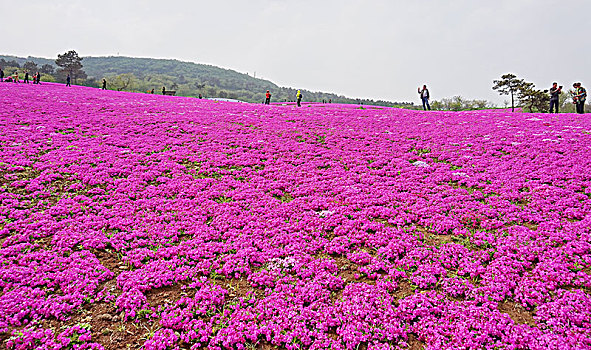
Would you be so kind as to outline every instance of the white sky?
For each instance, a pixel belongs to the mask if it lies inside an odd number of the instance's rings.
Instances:
[[[215,1],[117,0],[90,1],[60,0],[30,0],[26,1],[0,0],[1,26],[3,35],[0,52],[4,54],[53,58],[69,49],[74,49],[82,56],[100,56],[117,55],[176,59],[209,64],[257,75],[283,86],[338,93],[353,97],[420,102],[416,90],[419,85],[428,84],[433,100],[458,95],[501,102],[505,99],[492,91],[492,80],[509,71],[534,83],[540,88],[548,88],[554,80],[567,87],[575,81],[591,84],[591,51],[588,20],[591,14],[591,0],[556,1],[552,0],[320,0],[219,0]]]

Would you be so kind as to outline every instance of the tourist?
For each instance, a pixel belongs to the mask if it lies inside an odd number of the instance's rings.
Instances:
[[[71,88],[71,78],[69,74],[68,73],[66,80],[66,86],[70,86]]]
[[[40,84],[41,76],[40,72],[37,72],[37,84]]]
[[[554,113],[559,113],[559,94],[560,96],[562,90],[562,86],[558,86],[558,85],[555,81],[549,91],[550,95],[550,113],[553,113],[554,107],[555,107],[556,112]]]
[[[165,87],[163,85],[162,91],[162,95],[165,95],[166,91]]]
[[[155,92],[154,88],[149,92],[152,94],[154,94],[154,90]]]
[[[28,71],[25,71],[24,82],[25,83],[27,83],[28,85],[29,81],[29,75]]]
[[[107,88],[107,82],[105,78],[103,78],[102,83],[102,90],[106,90]]]
[[[301,101],[303,97],[303,96],[300,90],[298,90],[296,96],[297,102],[297,106],[300,107],[301,107]]]
[[[576,106],[576,112],[579,114],[585,114],[584,109],[586,98],[586,89],[580,85],[582,84],[580,83],[574,83],[573,86],[575,90],[574,89],[573,96],[573,101]]]
[[[4,78],[4,72],[0,67],[0,82],[2,82]]]
[[[430,96],[429,91],[426,86],[424,84],[422,90],[419,86],[418,91],[418,92],[421,98],[424,110],[430,110],[429,100]]]
[[[14,82],[16,83],[20,83],[18,73],[19,72],[15,71],[14,78]]]
[[[265,104],[268,105],[270,104],[271,96],[271,94],[269,90],[268,91],[267,89],[266,94]]]
[[[33,80],[32,83],[35,84],[36,84],[37,80],[37,77],[36,72],[33,76]]]
[[[200,99],[204,98],[202,96],[202,94],[199,94],[198,98]]]

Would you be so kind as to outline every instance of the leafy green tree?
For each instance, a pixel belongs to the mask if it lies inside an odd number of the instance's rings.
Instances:
[[[38,68],[37,64],[31,61],[28,61],[23,64],[23,69],[26,71],[32,72],[36,72]]]
[[[537,111],[542,112],[547,112],[549,109],[549,96],[546,92],[536,89],[534,84],[530,83],[526,83],[522,87],[519,92],[519,99],[521,104],[531,112]]]
[[[49,64],[45,64],[41,66],[40,71],[42,73],[49,74],[53,74],[54,72],[54,67],[51,65]]]
[[[485,100],[473,100],[474,105],[474,109],[483,109],[494,108],[496,107],[495,104]]]
[[[18,62],[14,60],[8,61],[3,58],[1,59],[0,60],[0,67],[10,67],[19,68],[21,67],[19,63]]]
[[[511,103],[512,113],[515,109],[515,100],[514,96],[521,90],[525,87],[526,82],[522,79],[518,79],[514,74],[508,73],[509,74],[502,75],[500,80],[494,80],[492,84],[495,84],[492,89],[497,91],[502,95],[511,95]]]
[[[432,101],[431,107],[435,110],[459,111],[468,110],[485,109],[489,108],[493,108],[496,106],[494,104],[485,100],[472,100],[466,99],[460,96],[455,96],[451,98],[444,98],[439,101]]]
[[[58,70],[58,74],[62,77],[69,74],[75,84],[77,81],[77,79],[86,79],[87,76],[83,69],[82,71],[83,66],[81,62],[84,58],[79,57],[78,52],[72,50],[60,55],[58,53],[58,57],[55,61],[56,65],[63,68]]]
[[[123,73],[125,74],[121,74],[114,76],[106,77],[108,84],[108,88],[119,91],[134,91],[138,82],[136,77],[132,74],[128,73]]]

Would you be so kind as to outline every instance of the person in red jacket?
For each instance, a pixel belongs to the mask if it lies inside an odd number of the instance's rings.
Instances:
[[[266,94],[265,104],[269,105],[270,103],[271,98],[271,94],[269,90],[268,91],[267,89]]]

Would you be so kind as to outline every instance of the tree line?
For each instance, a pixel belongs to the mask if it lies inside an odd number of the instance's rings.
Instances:
[[[4,62],[0,61],[0,66],[22,71],[26,64],[29,72],[37,71],[32,67],[47,66],[54,70],[41,71],[44,81],[64,82],[69,73],[74,84],[96,87],[102,86],[102,79],[107,79],[107,89],[120,91],[149,92],[153,89],[157,93],[165,86],[167,90],[175,90],[178,96],[217,98],[235,99],[247,102],[264,102],[266,89],[272,92],[272,102],[294,101],[297,89],[278,86],[267,80],[256,78],[251,75],[213,66],[168,59],[135,58],[125,57],[80,57],[76,51],[72,50],[58,56],[54,61],[31,57],[24,59],[15,58]],[[406,102],[398,102],[368,99],[355,99],[331,93],[317,92],[301,89],[306,101],[311,102],[355,103],[360,104],[411,108],[414,104]]]
[[[32,61],[27,61],[22,65],[18,62],[16,60],[12,60],[8,61],[1,57],[0,62],[0,67],[9,72],[13,71],[17,71],[39,72],[47,74],[54,74],[54,67],[50,64],[44,64],[40,66],[36,63]]]

